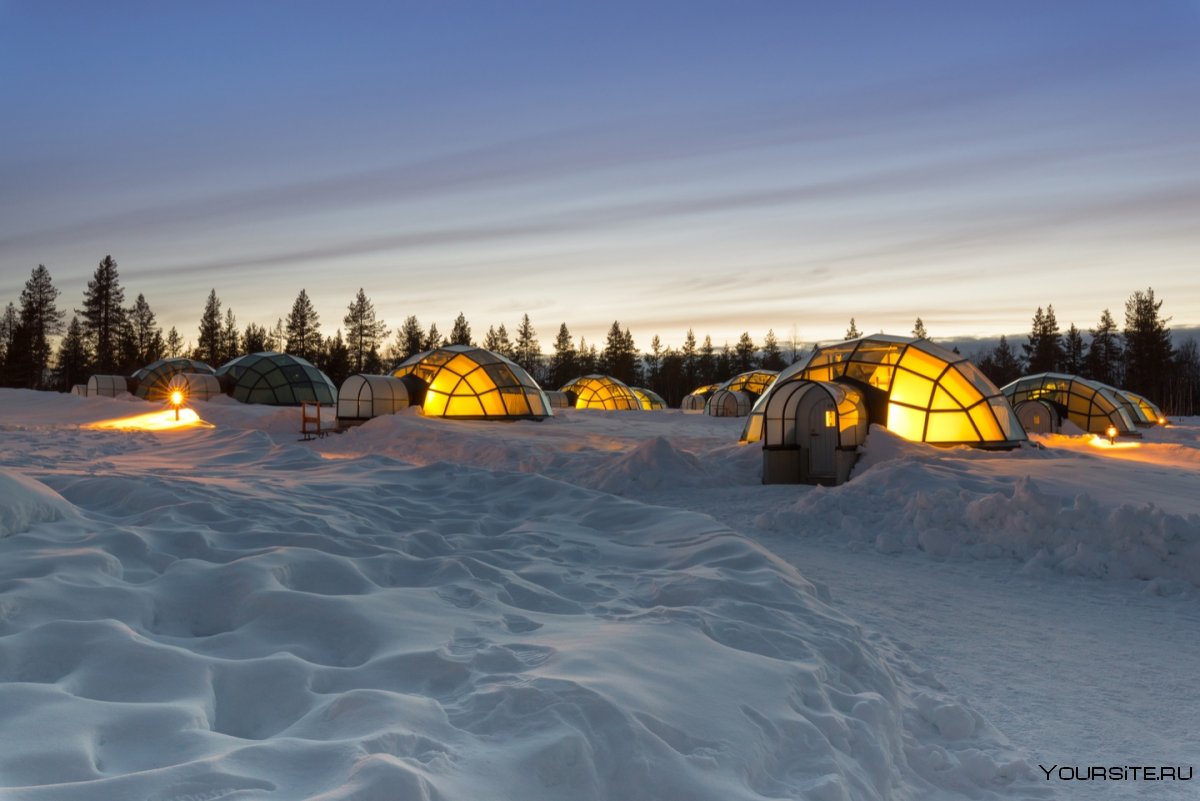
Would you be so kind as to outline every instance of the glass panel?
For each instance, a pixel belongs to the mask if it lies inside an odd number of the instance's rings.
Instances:
[[[483,393],[494,389],[494,384],[491,379],[483,369],[477,369],[467,374],[464,380],[465,385],[459,388],[460,393],[468,389],[475,394]]]
[[[476,396],[461,395],[452,397],[448,401],[444,416],[477,416],[484,413],[484,408]]]
[[[940,385],[936,387],[933,395],[931,408],[937,410],[959,410],[961,407]]]
[[[984,397],[979,390],[971,383],[955,368],[951,368],[942,377],[939,382],[944,389],[964,407],[969,407]]]
[[[897,402],[925,408],[929,406],[934,383],[929,379],[918,376],[903,369],[898,369],[893,380],[890,399]]]
[[[429,390],[447,395],[452,394],[461,380],[459,376],[449,371],[441,370],[429,384]]]
[[[994,384],[982,374],[974,364],[968,361],[963,361],[956,364],[955,369],[959,370],[964,376],[969,381],[984,395],[994,394],[995,390]]]
[[[999,423],[1005,439],[1010,440],[1018,438],[1023,430],[1011,406],[1001,398],[990,398],[988,402]]]
[[[992,407],[986,402],[972,407],[969,412],[984,441],[999,441],[1007,439],[992,414]]]
[[[1082,414],[1089,414],[1092,405],[1091,401],[1077,395],[1073,394],[1070,396],[1068,408],[1070,412]]]
[[[922,441],[926,415],[923,411],[909,408],[893,403],[889,403],[887,428],[899,436],[916,441]]]
[[[441,416],[445,413],[447,402],[447,395],[431,388],[426,393],[423,407],[426,414],[430,416]]]
[[[935,378],[945,370],[946,366],[945,362],[918,349],[911,347],[905,350],[900,362],[900,366],[914,371],[929,378]]]
[[[524,392],[518,391],[508,391],[506,392],[497,393],[502,400],[507,408],[507,413],[511,415],[526,415],[530,414],[530,409]]]
[[[455,356],[445,364],[444,369],[452,371],[461,376],[475,369],[476,365],[473,361],[464,355],[459,354]]]
[[[979,442],[979,436],[972,424],[966,412],[938,412],[930,414],[928,430],[926,437],[927,442],[953,443],[958,442]],[[996,428],[993,421],[992,426]]]
[[[532,391],[528,393],[528,402],[531,408],[531,413],[538,416],[542,416],[546,415],[546,405],[540,392]]]

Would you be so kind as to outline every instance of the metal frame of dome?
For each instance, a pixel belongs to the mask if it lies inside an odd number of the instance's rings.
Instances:
[[[337,389],[327,376],[305,359],[289,354],[267,351],[241,356],[219,367],[216,374],[226,392],[235,399],[246,403],[285,406],[298,406],[305,402],[314,402],[332,406],[337,401]]]
[[[1158,425],[1164,425],[1166,422],[1166,417],[1161,408],[1144,396],[1128,390],[1118,390],[1125,396],[1138,405],[1144,415]]]
[[[872,421],[907,439],[941,445],[969,445],[988,448],[1010,448],[1028,439],[1005,396],[966,358],[924,339],[877,334],[818,347],[805,358],[782,371],[770,389],[756,403],[743,430],[741,441],[758,441],[762,434],[762,407],[773,390],[789,381],[801,379],[849,383],[862,389]]]
[[[757,369],[741,373],[720,384],[716,389],[746,392],[756,399],[762,395],[778,378],[778,371]]]
[[[642,404],[628,386],[619,380],[611,376],[596,374],[592,374],[576,378],[566,384],[559,390],[575,397],[574,408],[581,409],[628,410],[642,410]]]
[[[649,411],[660,410],[664,410],[668,407],[665,401],[660,395],[646,388],[629,386],[629,388],[638,399],[642,406],[643,410]]]
[[[168,396],[168,387],[172,378],[180,374],[194,374],[215,375],[215,370],[209,365],[201,361],[180,357],[158,359],[133,373],[131,377],[136,383],[135,394],[144,399],[154,401],[165,401]]]
[[[391,372],[394,377],[414,376],[426,386],[422,407],[426,416],[449,417],[468,419],[543,419],[553,415],[549,402],[539,385],[522,367],[501,355],[476,346],[448,345],[412,356]]]
[[[1088,433],[1106,435],[1109,425],[1115,426],[1118,436],[1141,436],[1136,430],[1135,417],[1128,412],[1129,400],[1118,396],[1120,391],[1077,375],[1047,372],[1022,377],[1003,387],[1001,391],[1013,407],[1029,400],[1042,400],[1054,404],[1061,415]]]

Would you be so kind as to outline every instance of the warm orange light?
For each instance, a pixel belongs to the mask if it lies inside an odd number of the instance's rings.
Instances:
[[[1159,417],[1158,419],[1158,423],[1163,426],[1167,425],[1167,418],[1163,417]]]
[[[1110,444],[1113,444],[1115,440],[1115,436],[1117,435],[1117,428],[1113,425],[1109,425],[1106,431]]]
[[[191,428],[213,428],[211,424],[204,422],[193,409],[175,409],[149,413],[122,418],[100,421],[84,426],[84,428],[95,430],[134,430],[157,431]],[[180,418],[176,419],[175,415],[181,412]]]
[[[183,394],[180,390],[176,390],[171,393],[170,397],[170,401],[173,406],[178,407],[182,405],[183,401]]]

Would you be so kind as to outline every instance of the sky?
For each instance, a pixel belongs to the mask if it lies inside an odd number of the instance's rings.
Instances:
[[[305,288],[331,335],[361,286],[393,330],[410,314],[446,333],[461,310],[478,338],[493,323],[514,327],[528,313],[547,351],[560,323],[595,343],[617,319],[644,349],[654,334],[677,346],[689,327],[719,344],[746,332],[812,341],[842,337],[851,316],[863,331],[907,334],[919,315],[935,339],[1027,331],[1035,307],[1054,304],[1061,325],[1094,326],[1105,307],[1119,319],[1131,292],[1152,286],[1175,325],[1200,325],[1200,0],[939,2],[463,2],[0,2],[0,303],[16,300],[33,267],[46,264],[67,308],[79,307],[87,280],[106,253],[116,258],[128,302],[142,292],[164,325],[193,340],[209,289],[245,324],[273,325]]]

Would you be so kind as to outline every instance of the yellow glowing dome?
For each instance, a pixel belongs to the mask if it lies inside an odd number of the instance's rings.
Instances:
[[[422,407],[426,416],[490,419],[512,418],[541,419],[552,415],[548,401],[535,380],[520,366],[500,355],[482,348],[459,345],[450,345],[412,356],[393,371],[395,377],[414,376],[423,382],[425,389]]]
[[[577,378],[562,387],[560,391],[575,397],[574,407],[578,409],[630,410],[641,410],[643,406],[634,393],[626,384],[610,376],[594,374]]]
[[[986,446],[1011,446],[1028,438],[1002,392],[967,359],[929,341],[881,334],[819,347],[807,357],[781,372],[773,385],[759,398],[743,432],[742,441],[758,441],[762,436],[764,406],[771,393],[788,382],[801,379],[850,383],[862,391],[873,423],[879,423],[906,439],[938,444],[966,444]]]

